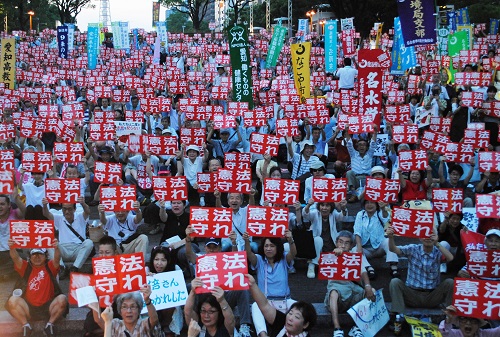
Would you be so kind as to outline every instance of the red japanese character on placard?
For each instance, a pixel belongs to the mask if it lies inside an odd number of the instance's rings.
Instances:
[[[395,234],[406,237],[429,238],[433,233],[434,215],[434,211],[430,210],[416,210],[398,207],[395,207],[392,214],[392,223],[391,225]]]
[[[458,213],[462,213],[463,195],[463,190],[459,188],[433,188],[432,193],[433,208],[440,212]]]
[[[0,171],[0,194],[9,195],[13,193],[14,189],[14,176],[13,171]]]
[[[55,233],[54,224],[53,220],[27,220],[23,221],[10,221],[10,237],[14,242],[13,248],[53,248],[54,237]]]

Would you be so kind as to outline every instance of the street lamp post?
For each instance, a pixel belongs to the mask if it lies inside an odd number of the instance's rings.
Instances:
[[[27,13],[30,17],[30,32],[33,28],[32,27],[32,19],[35,14],[36,13],[32,10],[28,11]]]
[[[314,31],[313,30],[313,16],[317,13],[313,10],[311,10],[307,12],[306,15],[307,16],[310,18],[310,32]]]
[[[325,33],[325,29],[324,24],[325,26],[326,21],[327,20],[323,19],[319,22],[322,28],[321,33],[322,31],[322,35],[326,34]]]

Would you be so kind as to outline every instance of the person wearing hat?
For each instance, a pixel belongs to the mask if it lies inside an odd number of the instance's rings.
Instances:
[[[354,148],[353,140],[349,132],[345,132],[346,136],[347,148],[351,158],[351,170],[348,171],[346,175],[348,180],[348,186],[351,196],[348,200],[350,202],[355,202],[357,198],[354,191],[362,185],[365,185],[366,176],[371,173],[372,164],[374,153],[376,149],[376,142],[378,131],[378,126],[374,123],[372,137],[370,141],[363,139],[359,139],[357,145],[357,149]],[[345,129],[348,131],[349,125],[346,125]]]
[[[213,139],[214,131],[215,131],[212,123],[207,123],[208,131],[207,139],[207,143],[211,144],[214,147],[215,155],[218,158],[224,159],[224,154],[236,149],[242,140],[242,137],[238,126],[234,127],[234,132],[232,136],[230,136],[230,129],[220,129],[220,139]]]
[[[500,229],[495,228],[487,231],[486,234],[484,242],[484,247],[485,245],[486,250],[500,250]],[[463,278],[470,278],[472,277],[468,269],[468,263],[458,272],[457,276]],[[500,277],[496,280],[500,281]],[[480,277],[477,278],[481,279]]]
[[[309,169],[311,165],[319,160],[319,158],[313,155],[315,148],[314,143],[310,140],[305,140],[301,143],[300,148],[300,153],[296,153],[292,145],[292,137],[286,137],[287,143],[287,147],[289,155],[292,159],[292,166],[291,179],[297,179],[305,181],[306,178],[305,174],[310,175]]]
[[[314,178],[334,178],[336,177],[332,174],[327,173],[327,171],[325,167],[325,164],[321,161],[316,161],[310,165],[310,172],[313,176],[306,178],[305,183],[304,200],[308,200],[313,197],[312,196],[312,183]],[[310,208],[313,208],[317,205],[315,204]]]
[[[54,259],[48,261],[48,254],[46,249],[42,248],[37,248],[31,249],[28,261],[22,259],[14,246],[15,241],[9,238],[10,255],[14,263],[14,268],[22,278],[26,281],[21,288],[22,292],[21,296],[10,296],[6,304],[6,309],[16,320],[22,324],[23,332],[23,336],[30,336],[33,331],[29,321],[32,320],[48,320],[44,329],[45,336],[55,336],[54,325],[59,319],[67,314],[68,310],[68,301],[66,296],[62,292],[56,279],[60,267],[59,263],[61,256],[58,246],[58,240],[54,239],[53,243],[54,255]]]
[[[252,323],[250,309],[250,295],[248,290],[244,290],[238,291],[230,290],[223,293],[229,305],[233,310],[237,307],[240,315],[240,328],[239,332],[241,337],[250,337],[250,324]],[[191,226],[186,227],[186,256],[188,260],[192,265],[195,271],[195,268],[197,257],[204,255],[200,252],[196,252],[192,249],[193,233]],[[210,237],[205,242],[205,253],[207,254],[222,253],[222,242],[221,238]]]
[[[184,175],[188,183],[188,199],[191,204],[204,206],[204,195],[200,195],[197,190],[193,187],[197,182],[197,173],[203,173],[203,167],[208,161],[209,155],[206,149],[206,144],[203,144],[202,150],[204,154],[202,158],[200,155],[200,150],[198,146],[193,144],[186,147],[186,144],[181,144],[181,148],[177,155],[177,165],[178,175]],[[182,156],[185,150],[187,157]]]
[[[488,323],[484,320],[479,318],[466,316],[458,316],[456,315],[458,311],[456,307],[450,304],[444,311],[447,317],[439,324],[439,330],[443,337],[496,337],[500,335],[500,327],[488,329],[480,329]]]

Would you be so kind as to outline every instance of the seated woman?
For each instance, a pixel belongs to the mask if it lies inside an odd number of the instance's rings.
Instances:
[[[341,211],[336,210],[334,203],[321,202],[317,204],[317,209],[310,209],[314,203],[312,197],[302,211],[303,222],[311,222],[311,229],[313,232],[314,240],[314,244],[316,251],[316,258],[310,260],[307,273],[308,278],[315,278],[315,265],[318,265],[319,256],[321,252],[331,252],[335,247],[334,243],[338,234],[337,221],[342,221],[347,214],[347,201],[345,200],[341,201],[338,206]]]
[[[248,233],[244,233],[243,237],[245,241],[245,249],[247,253],[248,260],[252,269],[257,270],[257,276],[260,289],[273,306],[284,313],[296,301],[290,298],[290,290],[288,284],[288,271],[295,256],[297,251],[290,230],[285,230],[285,237],[291,250],[287,253],[284,252],[284,246],[280,238],[263,238],[258,250],[258,254],[254,254],[251,250]],[[264,318],[256,303],[252,304],[252,317],[256,332],[259,337],[268,337],[267,330]]]
[[[432,172],[432,167],[428,166],[427,169],[427,176],[424,180],[424,171],[412,170],[409,174],[408,179],[404,176],[402,171],[400,168],[396,171],[399,175],[401,192],[402,192],[402,201],[415,200],[420,200],[427,199],[427,192],[428,188],[432,185],[433,181]]]
[[[123,319],[116,318],[112,319],[110,328],[112,336],[122,336],[139,337],[146,336],[159,337],[163,335],[160,327],[156,310],[152,303],[150,297],[152,288],[148,285],[144,285],[139,292],[133,292],[119,295],[116,299],[118,309]],[[99,316],[97,312],[93,310],[94,319],[104,331],[105,325],[104,317],[109,320],[111,315]],[[148,313],[145,318],[140,318],[140,314],[145,302]]]
[[[354,224],[354,232],[357,248],[357,252],[363,252],[367,259],[374,257],[382,257],[385,253],[386,257],[386,261],[390,266],[391,277],[400,277],[397,266],[398,260],[398,256],[389,250],[388,241],[385,237],[384,228],[390,217],[388,205],[382,202],[365,201],[363,202],[364,210],[358,211]],[[366,268],[369,276],[373,280],[376,276],[374,269],[371,266]]]
[[[202,330],[204,332],[203,337],[233,337],[235,328],[235,319],[231,308],[224,297],[224,291],[219,287],[214,287],[210,294],[201,294],[198,298],[198,303],[196,306],[196,288],[203,286],[203,281],[198,278],[194,278],[191,283],[191,289],[184,308],[184,313],[186,322],[190,322],[188,332],[188,337],[195,337],[199,335]]]
[[[451,305],[445,309],[446,318],[439,324],[439,329],[443,337],[495,337],[500,335],[500,327],[489,329],[481,329],[482,326],[486,325],[486,321],[474,317],[456,316],[457,308]],[[454,328],[455,326],[459,328]]]
[[[166,337],[174,337],[175,335],[179,335],[183,326],[183,315],[182,309],[180,306],[156,311],[162,329]],[[149,275],[177,270],[181,269],[173,263],[173,258],[171,254],[171,250],[162,246],[158,246],[152,249],[149,267]]]
[[[273,307],[257,285],[254,278],[251,275],[247,274],[251,294],[270,327],[269,337],[295,336],[308,337],[309,335],[309,330],[313,328],[317,320],[317,314],[313,305],[309,303],[302,301],[295,302],[285,314]]]

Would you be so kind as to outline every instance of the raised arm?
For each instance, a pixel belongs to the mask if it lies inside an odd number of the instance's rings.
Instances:
[[[191,241],[192,243],[192,238],[191,234],[193,233],[193,228],[189,225],[188,224],[185,231],[186,235],[185,242],[185,252],[187,260],[192,264],[196,263],[197,256],[195,252],[193,251]]]
[[[261,291],[257,285],[254,278],[249,273],[245,276],[248,277],[249,282],[250,286],[249,290],[254,300],[257,304],[266,321],[270,324],[274,323],[276,316],[276,310],[269,302],[265,296]]]
[[[288,228],[286,231],[285,229],[285,238],[289,244],[290,249],[289,251],[286,255],[286,259],[287,263],[291,263],[294,259],[297,253],[297,251],[295,243],[293,238],[292,233]]]
[[[248,233],[246,231],[242,236],[245,242],[245,250],[247,254],[247,258],[252,267],[255,267],[257,264],[257,259],[256,255],[252,252],[250,242],[250,237]]]
[[[390,225],[386,230],[385,232],[388,237],[390,251],[395,253],[399,256],[401,256],[402,253],[400,249],[395,245],[394,236],[394,231],[392,227]]]

